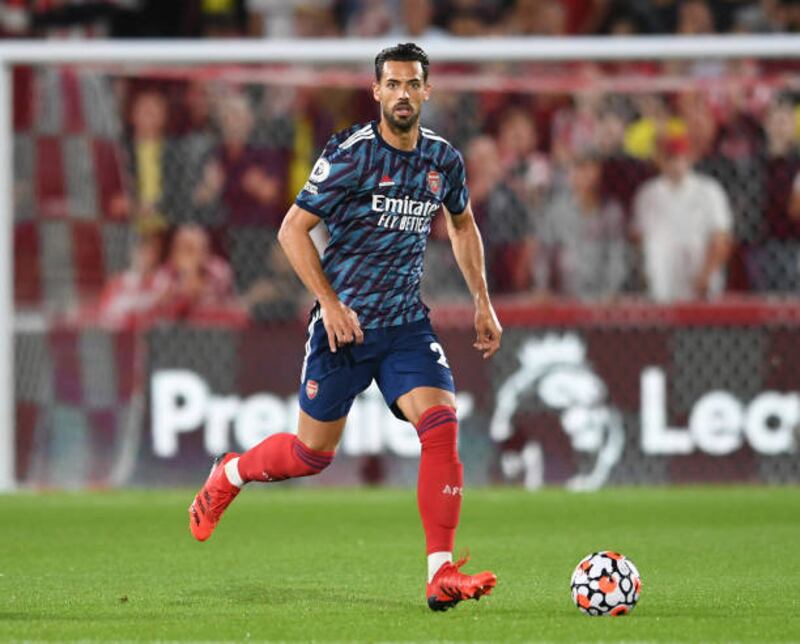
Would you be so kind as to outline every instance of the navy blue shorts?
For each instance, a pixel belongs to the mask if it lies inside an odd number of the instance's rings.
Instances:
[[[401,325],[377,329],[364,329],[364,343],[338,347],[336,354],[330,351],[327,335],[317,308],[312,313],[301,380],[299,399],[300,408],[318,421],[332,421],[347,415],[356,396],[367,388],[375,380],[387,404],[398,419],[406,419],[395,403],[399,397],[417,387],[428,386],[455,392],[452,374],[441,346],[428,319]]]

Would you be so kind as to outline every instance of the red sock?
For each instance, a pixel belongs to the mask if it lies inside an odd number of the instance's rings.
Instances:
[[[318,474],[332,462],[334,453],[312,450],[302,443],[294,434],[280,433],[272,435],[241,455],[238,462],[238,470],[243,481],[276,481]]]
[[[457,448],[457,421],[455,410],[449,406],[442,405],[429,408],[422,414],[417,425],[417,430],[422,446],[419,470],[418,487],[418,505],[426,537],[427,553],[440,552],[452,552],[456,528],[459,520],[462,499],[463,469],[458,457]]]

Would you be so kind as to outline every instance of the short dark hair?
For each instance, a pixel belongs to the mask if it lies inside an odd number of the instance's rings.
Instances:
[[[427,55],[424,50],[414,43],[400,43],[395,46],[386,48],[379,52],[375,59],[375,76],[378,83],[381,79],[383,66],[386,61],[416,61],[421,63],[423,74],[423,80],[427,81],[428,76],[429,60]]]

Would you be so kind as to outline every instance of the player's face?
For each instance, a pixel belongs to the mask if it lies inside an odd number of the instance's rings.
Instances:
[[[386,61],[383,66],[382,74],[380,82],[373,83],[373,95],[375,100],[381,104],[382,118],[392,129],[402,132],[408,132],[418,123],[422,105],[429,98],[430,86],[423,79],[423,72],[421,64],[416,61]]]

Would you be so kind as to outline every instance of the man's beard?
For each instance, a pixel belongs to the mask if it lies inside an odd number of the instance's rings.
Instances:
[[[419,112],[413,113],[404,119],[399,121],[394,115],[393,108],[384,107],[383,112],[384,118],[391,130],[404,133],[408,132],[418,123],[420,114]]]

